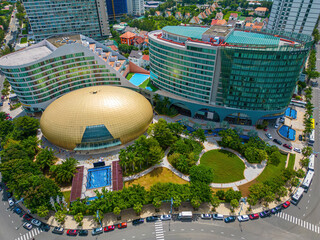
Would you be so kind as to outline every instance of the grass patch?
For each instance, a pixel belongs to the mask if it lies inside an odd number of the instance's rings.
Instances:
[[[62,191],[63,197],[64,195],[65,201],[69,204],[70,203],[70,199],[71,191],[64,191],[63,193]]]
[[[277,177],[281,175],[281,171],[285,169],[286,159],[287,159],[287,155],[283,154],[281,154],[282,156],[279,164],[276,166],[272,164],[267,164],[267,165],[263,171],[256,179],[256,180],[260,182],[264,182],[273,178]]]
[[[24,35],[28,34],[28,32],[25,28],[25,30],[22,30],[22,34]]]
[[[289,158],[289,162],[287,168],[293,170],[294,168],[295,163],[295,159],[296,155],[294,154],[290,154]]]
[[[148,79],[146,79],[143,83],[139,85],[139,87],[145,89],[146,87],[150,87],[152,90],[154,92],[158,90],[158,88],[156,88],[151,82],[149,77]]]
[[[125,187],[128,187],[134,184],[139,184],[145,187],[148,191],[151,187],[151,186],[159,182],[164,183],[168,183],[170,182],[180,184],[187,184],[188,182],[184,180],[177,176],[168,169],[166,168],[160,167],[155,169],[149,173],[137,179],[125,182]]]
[[[130,80],[135,73],[128,73],[126,77],[127,80]]]
[[[244,175],[245,165],[241,159],[237,156],[229,151],[223,150],[212,150],[207,152],[202,156],[200,160],[200,164],[207,166],[213,169],[214,174],[214,178],[213,183],[228,183],[238,181],[244,179]]]
[[[22,44],[27,43],[27,37],[23,37],[22,39],[21,37],[20,43]]]

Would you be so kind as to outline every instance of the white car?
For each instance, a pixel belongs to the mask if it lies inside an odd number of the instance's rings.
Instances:
[[[301,149],[299,148],[294,148],[293,150],[298,153],[301,153]]]
[[[28,230],[31,230],[32,229],[32,225],[29,223],[25,222],[23,225],[24,228]]]
[[[12,198],[9,198],[8,201],[10,207],[12,207],[14,204],[14,202]]]
[[[160,218],[160,220],[164,221],[169,220],[171,220],[171,215],[161,215]]]
[[[272,137],[270,133],[268,133],[264,134],[268,137],[266,138],[272,139]]]
[[[31,221],[31,225],[32,224],[38,227],[42,224],[41,223],[40,221],[36,219],[32,219]]]
[[[211,214],[201,214],[201,219],[211,219]]]
[[[218,220],[224,220],[224,216],[221,214],[213,214],[212,217],[213,219]]]
[[[279,128],[279,124],[275,124],[274,128],[277,129]]]
[[[249,216],[247,215],[240,215],[242,216],[238,216],[238,221],[241,222],[249,221]]]

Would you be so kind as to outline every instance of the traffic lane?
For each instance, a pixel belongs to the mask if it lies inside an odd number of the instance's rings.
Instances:
[[[282,229],[277,226],[265,221],[261,219],[240,223],[238,221],[231,223],[224,223],[223,221],[211,220],[203,221],[205,220],[200,220],[196,222],[183,222],[179,221],[171,222],[170,231],[165,232],[165,239],[173,239],[171,240],[179,239],[183,240],[184,239],[206,239],[204,238],[199,238],[199,233],[204,236],[211,239],[243,239],[254,240],[258,239],[262,240],[267,239],[301,239],[301,236],[297,236],[296,234],[292,234],[287,231]]]

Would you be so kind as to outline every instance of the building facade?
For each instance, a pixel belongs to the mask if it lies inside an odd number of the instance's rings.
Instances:
[[[232,29],[226,26],[214,26],[210,28],[198,27],[168,26],[159,31],[149,32],[150,71],[152,83],[162,90],[166,96],[170,97],[175,107],[183,113],[187,113],[192,116],[199,114],[218,121],[227,120],[232,123],[251,124],[256,124],[258,120],[276,118],[283,114],[289,103],[312,43],[311,37],[301,34],[277,32],[278,37],[274,36],[270,31],[264,30],[260,32],[251,32],[238,29]]]
[[[137,16],[141,16],[145,13],[144,0],[127,0],[128,12],[129,15]]]
[[[320,13],[320,0],[274,0],[273,3],[267,28],[271,30],[280,30],[311,35],[313,31],[318,18]]]
[[[118,18],[128,13],[127,4],[127,0],[106,0],[107,10],[109,18],[114,19]]]
[[[97,40],[101,40],[109,36],[110,34],[105,0],[30,0],[23,0],[23,1],[30,23],[36,41],[40,41],[51,36],[64,33],[68,34],[75,33],[83,34]]]
[[[44,40],[23,50],[4,56],[0,60],[0,67],[2,72],[8,80],[12,88],[17,95],[19,100],[27,112],[41,112],[55,99],[71,91],[86,87],[98,85],[109,85],[135,87],[121,75],[121,61],[126,61],[126,59],[114,61],[115,56],[110,52],[103,54],[103,49],[96,47],[97,45],[92,43],[88,43],[86,37],[79,35],[71,35],[68,37],[55,37]],[[120,54],[117,58],[121,58]]]

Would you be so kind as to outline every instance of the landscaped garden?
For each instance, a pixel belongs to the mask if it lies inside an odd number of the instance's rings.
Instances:
[[[27,37],[23,37],[22,39],[21,37],[20,44],[28,43],[27,42]]]
[[[137,179],[125,182],[125,187],[127,187],[131,186],[135,184],[138,184],[144,187],[148,190],[152,187],[151,186],[159,182],[164,183],[185,184],[189,183],[176,175],[170,170],[166,168],[162,167],[160,167],[155,169],[149,173]]]
[[[233,153],[225,150],[212,150],[207,152],[202,156],[200,160],[200,164],[210,167],[213,171],[213,183],[226,183],[235,182],[244,179],[244,175],[245,165],[241,159]]]

